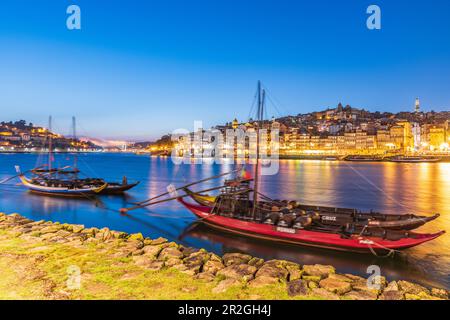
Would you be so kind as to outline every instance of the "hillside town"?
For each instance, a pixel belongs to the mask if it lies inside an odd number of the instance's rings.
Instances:
[[[414,110],[410,112],[390,113],[371,112],[339,103],[336,108],[329,108],[322,111],[283,117],[266,121],[258,127],[279,130],[279,151],[281,156],[335,156],[358,155],[378,155],[382,156],[397,155],[450,155],[450,111],[431,112],[422,112],[420,106],[420,100],[416,99]],[[243,123],[236,119],[232,121],[212,128],[225,136],[228,129],[240,129],[245,132],[254,131],[257,122],[250,120]],[[174,146],[172,141],[166,137],[148,147],[149,152],[167,152]],[[206,143],[211,141],[203,141],[191,143],[192,154]],[[224,154],[232,147],[225,143],[216,147],[224,150]],[[186,145],[174,144],[180,149],[186,149]],[[190,141],[196,141],[193,137]]]
[[[87,152],[99,151],[102,149],[88,141],[82,141],[72,136],[66,137],[60,134],[55,133],[46,128],[34,125],[23,120],[12,122],[0,122],[0,152],[38,152],[48,150],[50,138],[52,142],[52,147],[54,152]]]

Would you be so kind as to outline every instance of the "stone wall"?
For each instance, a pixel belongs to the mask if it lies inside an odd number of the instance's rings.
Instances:
[[[389,282],[383,277],[377,278],[378,289],[373,289],[367,285],[367,279],[358,276],[347,274],[337,274],[334,266],[324,265],[304,265],[282,260],[272,260],[268,261],[242,253],[228,253],[222,256],[210,253],[203,249],[197,249],[183,246],[163,238],[153,239],[145,238],[140,234],[129,234],[108,229],[86,228],[82,225],[63,224],[46,221],[33,221],[16,214],[6,215],[0,212],[0,230],[8,230],[13,236],[32,241],[50,243],[58,243],[78,247],[101,243],[111,247],[116,257],[130,257],[136,265],[149,270],[158,271],[164,268],[171,268],[176,269],[193,277],[199,281],[217,282],[217,286],[212,289],[215,294],[227,291],[231,287],[240,286],[259,287],[275,284],[285,284],[289,296],[307,298],[367,300],[430,300],[449,299],[449,294],[447,290],[435,288],[428,288],[406,281],[395,281]]]

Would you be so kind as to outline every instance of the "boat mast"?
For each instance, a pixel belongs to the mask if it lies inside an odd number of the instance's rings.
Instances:
[[[252,217],[255,221],[257,211],[259,179],[259,156],[260,151],[259,142],[259,132],[260,122],[262,126],[263,116],[264,112],[265,90],[261,90],[261,83],[262,82],[258,81],[257,94],[257,105],[258,103],[257,112],[257,120],[255,128],[256,130],[256,160],[254,177],[253,204]]]
[[[48,165],[48,169],[50,173],[52,169],[52,132],[51,134],[52,128],[52,116],[49,116],[49,126],[48,130],[49,148]]]
[[[73,137],[72,137],[74,141],[74,145],[75,145],[77,137],[76,134],[76,119],[74,115],[72,118],[72,123]],[[74,163],[73,168],[76,173],[77,170],[77,150],[75,150]]]

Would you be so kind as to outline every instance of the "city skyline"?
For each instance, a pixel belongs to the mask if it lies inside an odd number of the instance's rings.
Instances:
[[[439,0],[432,6],[426,6],[424,1],[412,3],[406,1],[378,2],[382,12],[382,30],[368,30],[365,25],[369,1],[350,1],[340,5],[321,0],[314,4],[263,1],[234,5],[217,2],[198,1],[188,5],[179,2],[143,4],[135,0],[126,5],[113,2],[106,7],[90,1],[75,1],[82,13],[82,30],[68,31],[65,24],[68,2],[41,1],[34,7],[29,0],[4,3],[0,16],[0,40],[4,47],[0,54],[0,104],[4,121],[24,119],[45,126],[50,113],[56,120],[55,129],[61,132],[69,132],[71,115],[77,116],[80,135],[112,139],[152,140],[177,128],[192,129],[194,120],[203,120],[205,128],[235,119],[247,119],[252,102],[256,81],[260,79],[276,98],[278,110],[269,115],[277,117],[333,108],[340,102],[371,111],[392,112],[413,111],[416,97],[420,97],[423,111],[442,111],[450,109],[450,94],[446,88],[450,80],[450,44],[443,40],[450,38],[450,23],[446,17],[450,4]]]

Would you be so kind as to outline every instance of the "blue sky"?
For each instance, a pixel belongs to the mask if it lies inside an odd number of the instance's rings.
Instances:
[[[53,115],[57,130],[69,132],[71,115],[77,116],[80,134],[108,138],[151,139],[177,128],[192,129],[194,120],[203,120],[205,127],[238,118],[244,121],[248,117],[257,82],[259,78],[270,91],[278,106],[269,110],[269,116],[304,113],[343,103],[372,110],[389,111],[412,110],[416,96],[420,96],[424,110],[450,110],[450,0],[421,1],[381,1],[349,0],[341,1],[259,0],[193,0],[189,1],[91,0],[4,0],[0,7],[0,107],[2,120],[22,119],[45,125],[49,114]],[[69,31],[66,27],[66,8],[71,4],[79,5],[82,12],[82,31]],[[366,8],[371,4],[380,5],[382,12],[382,30],[371,31],[366,28]]]

